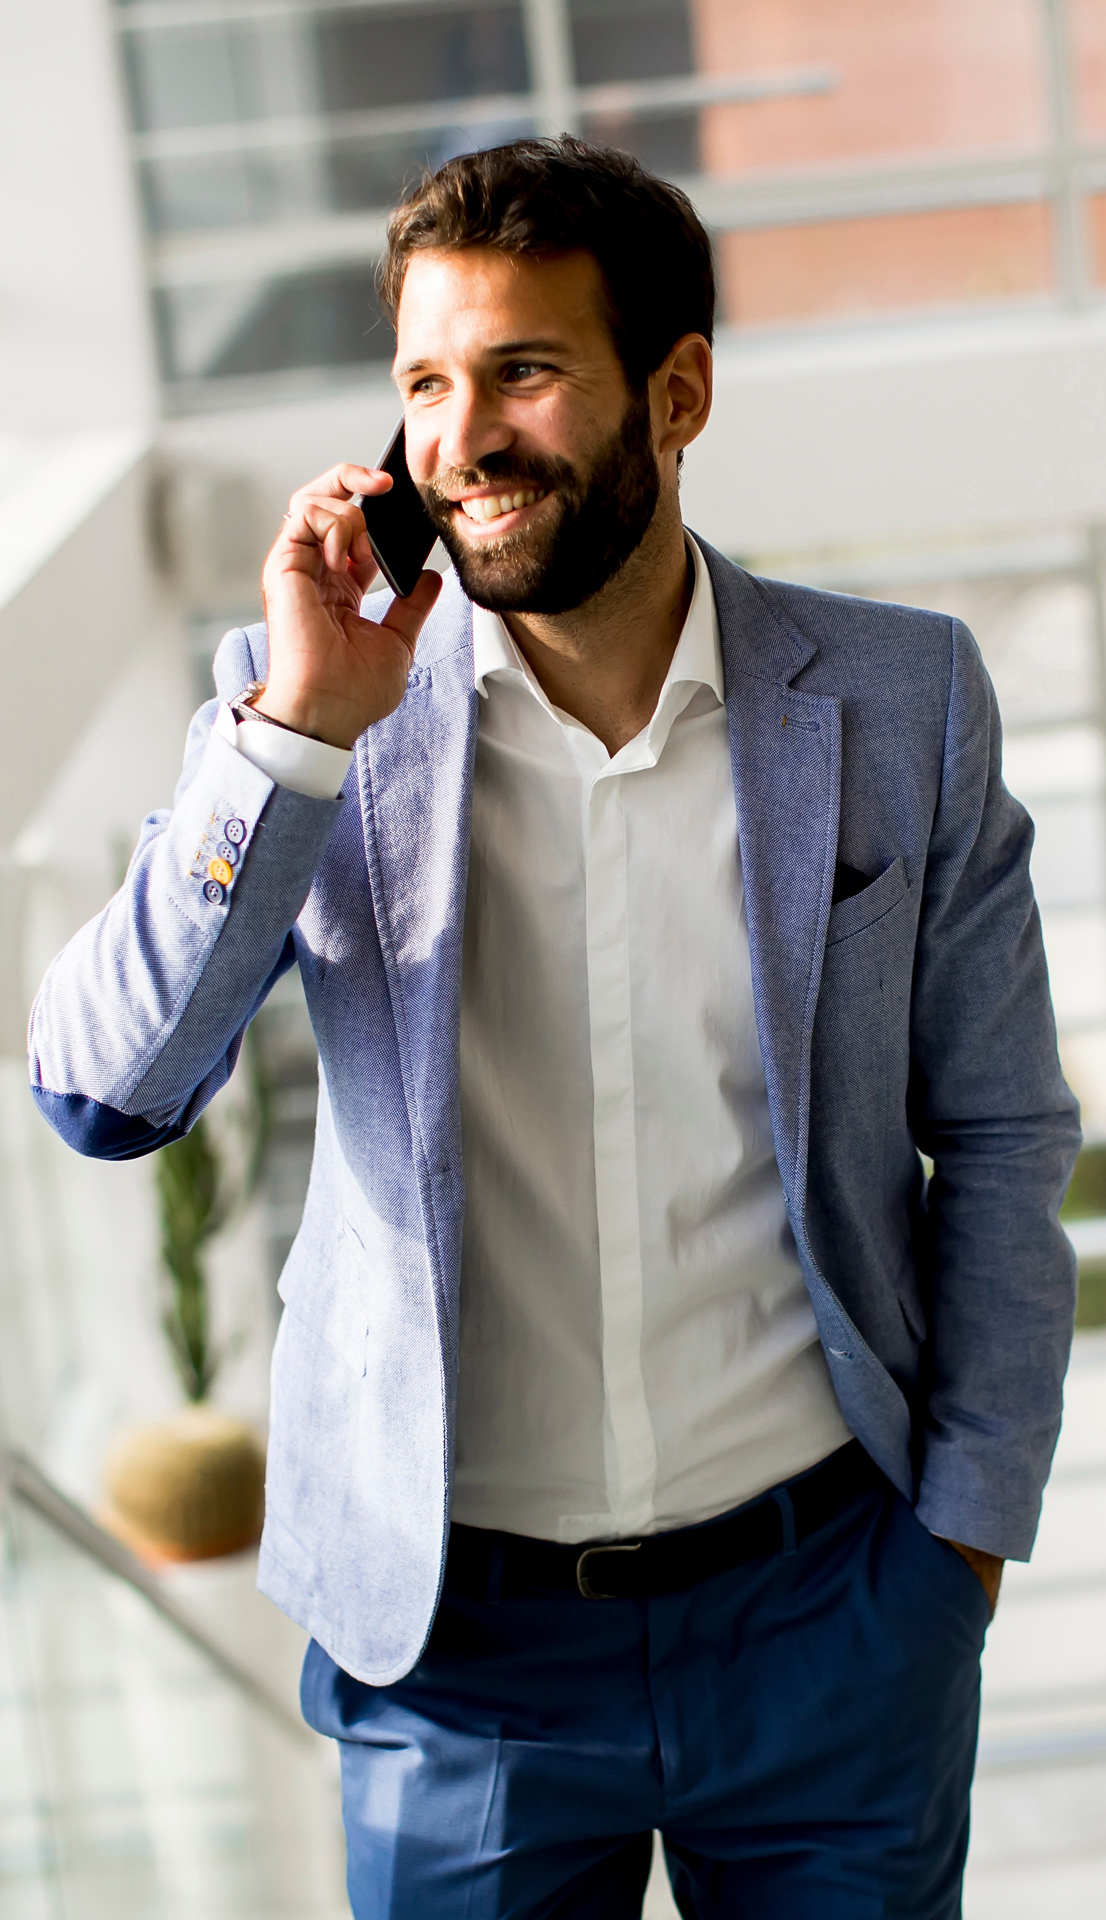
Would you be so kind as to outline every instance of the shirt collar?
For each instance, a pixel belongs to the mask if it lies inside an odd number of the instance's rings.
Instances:
[[[693,560],[695,575],[691,603],[658,705],[662,705],[669,688],[680,683],[708,686],[721,705],[725,697],[720,633],[714,595],[706,562],[696,540],[685,530],[685,539]]]
[[[689,610],[657,706],[655,718],[668,704],[669,691],[678,685],[709,687],[721,704],[725,698],[720,638],[716,607],[708,570],[696,540],[685,530],[685,539],[693,560],[695,577]],[[500,616],[474,604],[472,610],[474,681],[477,692],[488,698],[487,679],[498,674],[520,675],[546,708],[549,703]]]

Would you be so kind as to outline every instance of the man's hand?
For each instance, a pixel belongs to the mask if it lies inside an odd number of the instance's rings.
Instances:
[[[353,493],[383,494],[393,485],[388,473],[342,464],[297,492],[262,572],[262,591],[269,636],[269,673],[266,687],[252,705],[296,731],[335,746],[350,748],[365,728],[395,710],[403,698],[419,632],[436,599],[441,583],[439,574],[426,570],[408,599],[395,599],[380,625],[360,618],[358,608],[378,572],[360,510],[352,505]]]
[[[1003,1558],[950,1539],[948,1543],[965,1559],[982,1584],[987,1595],[992,1619],[995,1613],[1004,1567]]]

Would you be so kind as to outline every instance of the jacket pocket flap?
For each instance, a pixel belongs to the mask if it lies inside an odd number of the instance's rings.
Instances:
[[[349,1231],[344,1228],[331,1249],[316,1243],[301,1247],[302,1232],[293,1247],[279,1281],[278,1292],[288,1311],[335,1347],[357,1375],[365,1375],[368,1328],[368,1279],[363,1248]]]
[[[866,887],[832,908],[828,923],[827,946],[860,932],[887,914],[909,891],[904,861],[900,855]]]

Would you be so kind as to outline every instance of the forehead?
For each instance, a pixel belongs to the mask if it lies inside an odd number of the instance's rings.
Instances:
[[[564,346],[588,352],[613,353],[602,278],[595,257],[583,251],[539,258],[505,253],[488,247],[416,250],[407,265],[397,316],[397,372],[424,358],[459,354],[468,359],[527,341],[563,342]]]

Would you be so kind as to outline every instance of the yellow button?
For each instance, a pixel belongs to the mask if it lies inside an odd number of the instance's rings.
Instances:
[[[210,877],[224,887],[230,886],[233,876],[233,868],[224,860],[216,857],[211,859],[208,866],[208,872]]]

